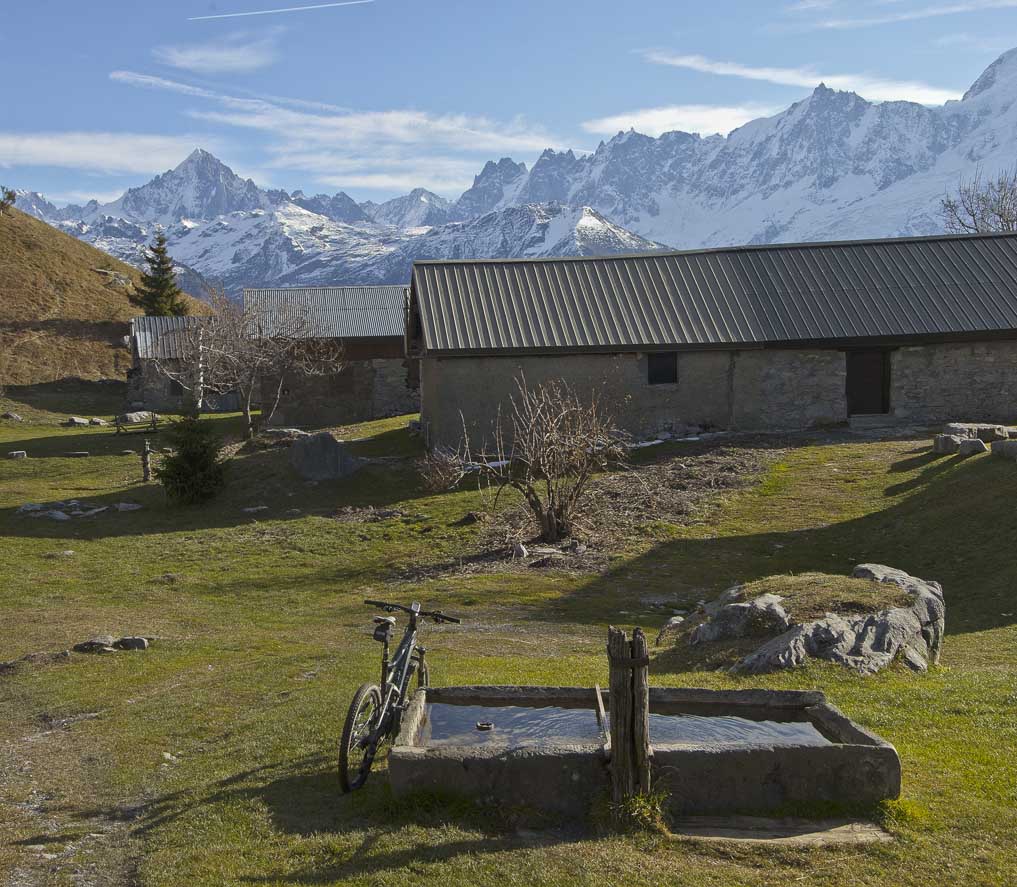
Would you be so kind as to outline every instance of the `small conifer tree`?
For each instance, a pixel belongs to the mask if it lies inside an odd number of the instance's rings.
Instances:
[[[15,204],[17,196],[14,190],[5,186],[0,186],[0,216],[2,216],[6,210]]]
[[[150,270],[143,274],[137,300],[148,316],[182,316],[188,314],[188,308],[177,282],[172,262],[168,252],[165,234],[161,230],[156,233],[155,240],[146,259]]]
[[[155,474],[164,487],[171,503],[186,505],[203,503],[215,497],[226,485],[226,462],[221,458],[222,441],[215,429],[209,422],[193,417],[185,417],[174,423],[168,433],[175,452],[163,459]]]

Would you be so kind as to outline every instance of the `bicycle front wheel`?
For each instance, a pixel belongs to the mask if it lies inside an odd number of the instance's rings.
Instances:
[[[368,777],[377,746],[371,742],[371,736],[378,726],[382,703],[380,689],[374,684],[363,684],[358,688],[350,705],[340,741],[338,760],[338,773],[342,793],[349,793],[363,786]]]

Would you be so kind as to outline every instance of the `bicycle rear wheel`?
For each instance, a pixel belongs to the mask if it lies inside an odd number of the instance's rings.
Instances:
[[[376,729],[381,712],[382,701],[379,688],[372,684],[363,684],[357,690],[350,705],[340,741],[338,760],[338,773],[342,793],[349,793],[363,786],[367,779],[376,749],[369,738]]]

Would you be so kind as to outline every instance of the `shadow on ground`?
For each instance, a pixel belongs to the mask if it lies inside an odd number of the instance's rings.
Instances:
[[[1017,560],[1013,556],[1013,540],[1017,538],[1017,511],[1012,504],[1017,493],[1017,474],[1011,461],[985,456],[964,460],[954,457],[935,457],[918,448],[889,468],[890,475],[922,468],[916,478],[885,488],[886,497],[908,495],[886,508],[858,518],[802,530],[665,541],[548,604],[533,614],[536,619],[563,619],[588,625],[637,618],[620,612],[638,610],[639,597],[654,594],[675,595],[677,604],[692,608],[698,599],[711,599],[729,586],[777,574],[816,571],[846,575],[859,562],[877,562],[900,568],[916,576],[941,582],[946,593],[948,633],[976,632],[1017,622],[1012,589],[1017,585]]]

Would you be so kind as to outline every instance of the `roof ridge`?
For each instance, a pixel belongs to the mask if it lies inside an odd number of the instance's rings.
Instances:
[[[824,248],[931,242],[1017,238],[1017,232],[978,232],[974,233],[948,233],[932,235],[914,235],[886,238],[869,238],[760,244],[748,244],[698,248],[683,250],[664,249],[660,250],[591,256],[529,257],[492,259],[439,259],[417,260],[412,265],[481,265],[504,264],[533,264],[587,262],[658,258],[723,253],[793,250],[811,248]]]

